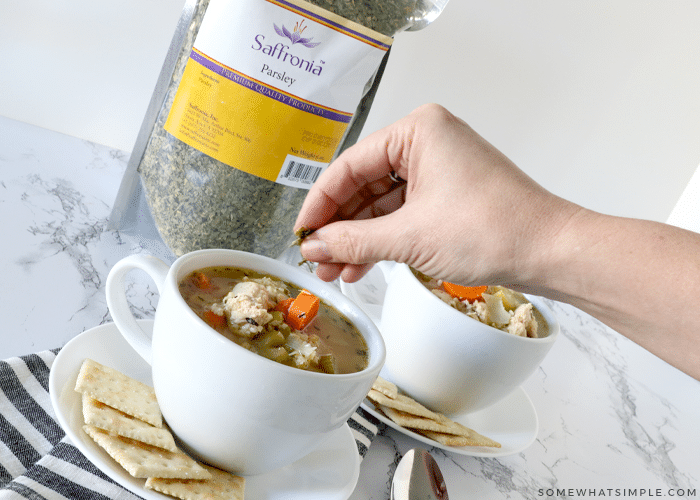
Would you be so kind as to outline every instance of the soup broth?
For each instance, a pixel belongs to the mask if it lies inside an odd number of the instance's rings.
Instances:
[[[241,346],[269,359],[286,365],[308,370],[329,373],[351,373],[363,370],[368,365],[368,347],[361,333],[347,318],[334,308],[293,284],[251,270],[226,266],[219,266],[200,269],[189,274],[179,284],[180,292],[191,309],[203,320],[222,335]],[[298,308],[308,304],[310,309]],[[317,312],[311,307],[316,302]]]
[[[501,286],[465,287],[438,280],[411,268],[412,272],[423,285],[446,304],[476,320],[500,330],[520,336],[534,338],[542,338],[547,336],[549,332],[549,327],[543,315],[527,299],[523,294]]]

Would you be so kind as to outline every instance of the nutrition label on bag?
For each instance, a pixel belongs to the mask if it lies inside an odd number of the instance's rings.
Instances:
[[[228,165],[251,174],[286,185],[308,188],[328,165],[347,128],[362,97],[365,87],[375,73],[391,44],[392,39],[303,1],[261,0],[211,0],[201,25],[165,125],[167,131],[190,146]]]

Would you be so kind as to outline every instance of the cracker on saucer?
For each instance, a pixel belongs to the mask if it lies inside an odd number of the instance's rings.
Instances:
[[[82,396],[84,423],[103,429],[113,434],[129,438],[174,452],[177,450],[173,436],[166,428],[158,428],[143,421],[94,399],[85,392]]]
[[[181,451],[173,452],[128,438],[111,434],[94,426],[84,424],[83,428],[86,433],[130,474],[136,478],[160,477],[165,478],[196,479],[211,479],[211,473],[198,463]]]
[[[245,478],[211,467],[203,465],[212,477],[205,480],[187,480],[159,478],[148,478],[144,487],[184,500],[244,500]]]
[[[500,448],[501,444],[485,436],[474,432],[472,436],[469,437],[442,433],[426,430],[416,430],[416,432],[422,434],[431,439],[443,445],[460,447],[465,446],[483,446],[496,448]]]
[[[375,381],[372,386],[372,389],[392,399],[396,399],[398,396],[398,387],[393,383],[386,380],[381,377],[377,377]]]
[[[162,427],[162,415],[156,399],[155,392],[153,388],[122,373],[88,358],[82,364],[76,383],[75,390],[80,393],[87,394],[96,400],[146,422],[156,427]]]
[[[382,393],[375,390],[371,389],[366,397],[376,405],[378,404],[413,415],[420,416],[437,420],[439,418],[437,414],[433,412],[413,399],[403,394],[398,394],[396,398],[391,398]]]
[[[379,408],[393,421],[402,427],[412,430],[443,444],[454,446],[484,446],[500,448],[502,446],[497,442],[467,427],[451,420],[444,415],[438,414],[439,419],[435,420],[421,417],[398,411],[384,406]]]
[[[424,430],[420,430],[416,429],[414,431],[436,442],[446,446],[463,447],[473,445],[467,437]]]
[[[400,392],[395,384],[378,377],[367,396],[376,409],[399,426],[421,434],[441,444],[449,446],[484,446],[500,448],[501,444],[473,430],[439,413],[433,412],[412,398]]]
[[[420,429],[451,434],[468,436],[470,432],[466,428],[457,425],[452,421],[441,415],[437,414],[437,418],[427,418],[396,410],[381,404],[380,408],[383,413],[393,421],[402,427],[413,429]]]

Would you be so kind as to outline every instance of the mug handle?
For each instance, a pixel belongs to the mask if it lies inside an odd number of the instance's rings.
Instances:
[[[153,279],[160,295],[170,267],[160,259],[147,255],[132,255],[121,260],[110,270],[106,282],[106,297],[108,308],[114,322],[122,335],[136,352],[150,365],[152,364],[151,338],[139,325],[131,310],[126,296],[124,280],[127,274],[134,269],[139,269],[145,272]]]
[[[393,261],[380,261],[375,264],[382,272],[387,283],[389,283],[392,272],[395,268],[397,263]]]
[[[378,327],[381,323],[382,311],[383,306],[380,304],[365,302],[361,294],[360,294],[353,288],[342,290],[351,297],[372,320]],[[397,263],[392,261],[380,261],[375,263],[375,265],[382,273],[384,281],[388,284],[391,279],[392,272],[396,267]]]

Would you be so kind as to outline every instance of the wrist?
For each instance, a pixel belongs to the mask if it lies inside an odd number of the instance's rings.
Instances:
[[[595,226],[599,224],[598,219],[601,215],[562,199],[557,198],[551,200],[541,212],[541,216],[537,218],[531,233],[529,248],[523,254],[523,259],[517,263],[515,288],[523,292],[562,301],[570,302],[573,297],[579,294],[578,287],[583,284],[575,277],[575,267],[580,264],[579,257],[587,244],[585,240]]]

